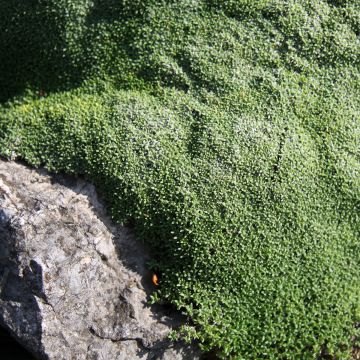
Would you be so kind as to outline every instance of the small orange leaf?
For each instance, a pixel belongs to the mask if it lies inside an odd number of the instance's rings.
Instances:
[[[158,286],[159,284],[158,280],[158,276],[155,274],[153,274],[152,277],[152,281],[154,285]]]

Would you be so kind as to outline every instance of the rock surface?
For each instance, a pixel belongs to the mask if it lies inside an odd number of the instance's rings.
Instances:
[[[45,170],[32,170],[19,163],[0,161],[0,325],[8,329],[16,339],[39,359],[96,359],[100,360],[143,359],[199,359],[199,351],[195,345],[187,346],[181,343],[171,343],[167,337],[167,333],[185,320],[175,311],[160,307],[150,307],[146,302],[154,289],[145,265],[150,253],[134,239],[129,230],[113,224],[106,215],[93,186],[81,179],[48,174]]]

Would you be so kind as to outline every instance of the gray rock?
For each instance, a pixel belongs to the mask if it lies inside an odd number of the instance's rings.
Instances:
[[[139,244],[128,229],[112,224],[97,196],[94,186],[80,179],[49,174],[43,170],[32,170],[18,163],[0,161],[0,325],[8,329],[15,338],[39,359],[95,359],[99,360],[146,359],[198,359],[200,353],[196,345],[187,346],[181,342],[174,344],[167,337],[170,330],[179,326],[184,322],[182,316],[173,310],[148,305],[149,295],[155,290],[145,266],[149,253],[145,247]]]

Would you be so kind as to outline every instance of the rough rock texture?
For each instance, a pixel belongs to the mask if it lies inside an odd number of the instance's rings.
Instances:
[[[17,163],[0,161],[0,324],[10,330],[14,337],[37,357],[45,359],[199,359],[199,352],[196,346],[187,346],[181,343],[173,344],[167,338],[168,331],[185,321],[173,310],[147,305],[148,296],[154,289],[145,267],[148,252],[138,243],[127,229],[112,224],[107,217],[92,185],[80,179],[61,176],[51,176],[43,170],[31,170]]]

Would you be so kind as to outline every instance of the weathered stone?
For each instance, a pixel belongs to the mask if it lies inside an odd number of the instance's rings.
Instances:
[[[167,336],[170,330],[179,326],[184,320],[178,313],[158,307],[149,307],[148,302],[149,295],[154,289],[145,266],[149,253],[134,237],[128,229],[112,224],[97,196],[94,186],[81,179],[49,174],[43,170],[32,170],[18,163],[0,161],[0,324],[9,330],[18,341],[40,359],[96,359],[100,360],[131,359],[196,359],[200,357],[197,347],[171,343]]]

